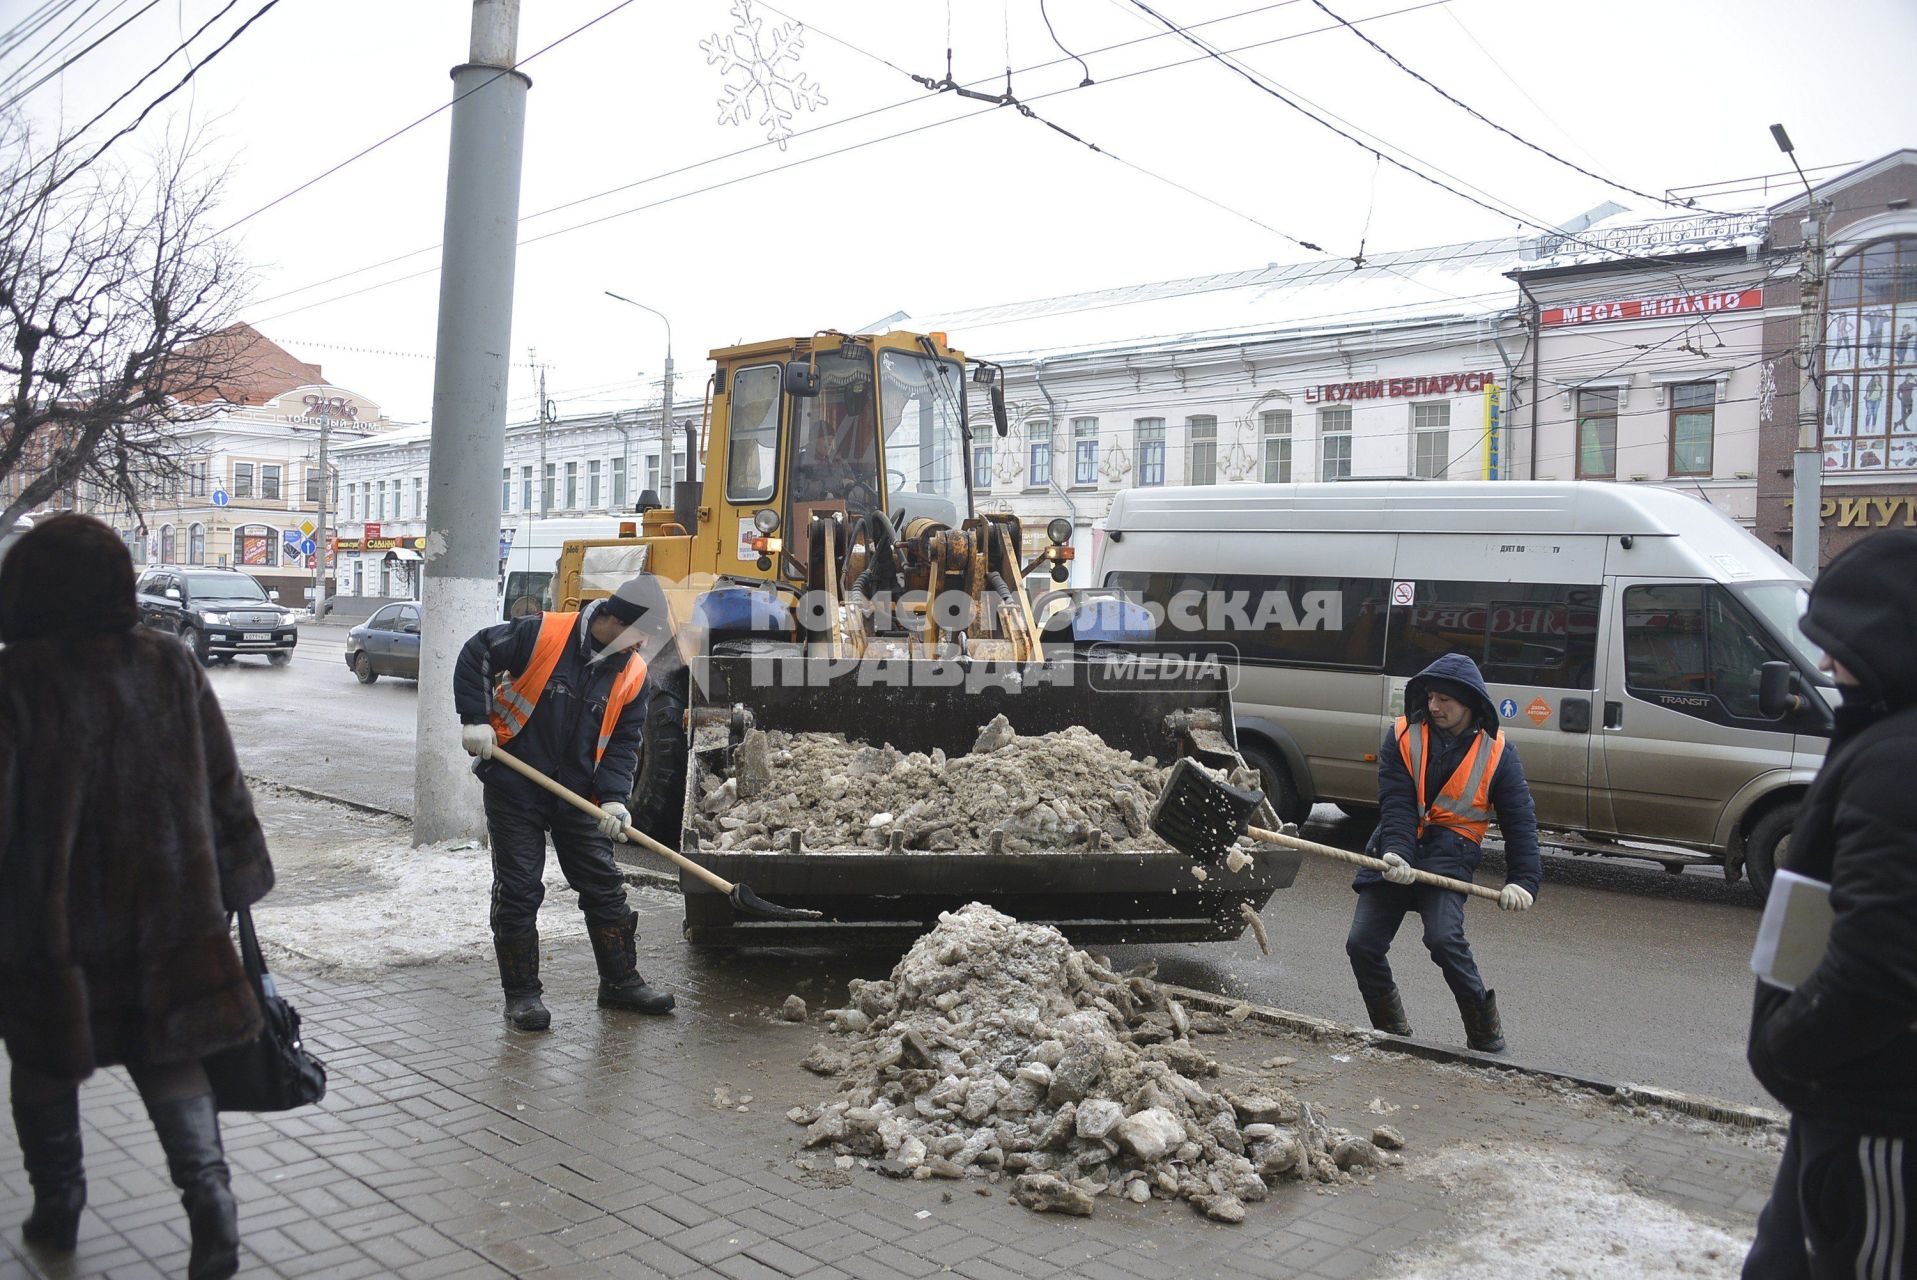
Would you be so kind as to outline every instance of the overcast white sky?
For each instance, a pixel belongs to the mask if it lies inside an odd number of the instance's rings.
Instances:
[[[518,42],[522,61],[602,14],[604,19],[531,60],[510,416],[532,416],[531,347],[547,366],[547,393],[563,415],[655,401],[666,338],[656,318],[602,296],[612,288],[670,316],[681,403],[699,398],[713,345],[866,324],[900,309],[918,314],[1308,258],[1286,234],[1341,255],[1502,235],[1519,225],[1376,161],[1176,36],[1130,0],[1019,0],[757,0],[763,48],[787,21],[803,23],[803,46],[778,69],[815,85],[825,103],[796,113],[787,149],[767,143],[764,123],[719,123],[726,76],[699,46],[738,27],[736,0],[525,0]],[[449,119],[445,111],[327,178],[319,174],[450,100],[449,68],[465,59],[471,11],[468,0],[280,0],[117,149],[136,153],[165,127],[205,124],[232,173],[223,212],[259,279],[245,318],[340,383],[409,421],[429,417]],[[1415,70],[1512,131],[1593,171],[1651,193],[1787,169],[1767,126],[1784,121],[1806,166],[1864,161],[1917,141],[1917,6],[1906,0],[1855,0],[1821,8],[1795,0],[1325,0]],[[1306,0],[1147,0],[1153,8],[1412,164],[1519,216],[1554,223],[1622,193],[1505,139],[1410,78]],[[53,5],[62,17],[0,64],[7,80],[69,23],[134,21],[25,101],[38,123],[85,121],[210,18],[192,53],[202,59],[265,1],[174,0],[0,0],[0,32]],[[997,92],[1011,63],[1013,92],[1041,115],[1109,153],[1101,155],[1012,110],[925,91],[903,73],[943,76],[949,28],[955,78]],[[90,136],[102,137],[187,71],[177,56]],[[1046,31],[1047,14],[1060,42],[1086,59],[1093,85]]]

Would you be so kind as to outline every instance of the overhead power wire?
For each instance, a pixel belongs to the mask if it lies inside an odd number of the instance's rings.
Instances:
[[[1088,87],[1094,83],[1087,64],[1083,58],[1066,48],[1060,40],[1050,19],[1046,6],[1046,0],[1038,0],[1041,16],[1054,43],[1063,53],[1079,62],[1083,75],[1079,88]]]
[[[226,4],[189,36],[182,39],[178,45],[122,92],[84,125],[67,136],[74,139],[83,134],[116,108],[209,29],[212,25],[238,5],[239,0],[227,0]]]
[[[449,109],[465,98],[482,90],[502,77],[511,73],[511,69],[505,69],[492,76],[304,182],[243,216],[214,233],[216,237],[225,235],[383,146]],[[572,39],[632,4],[636,0],[620,0],[616,4],[532,53],[516,61],[515,68],[523,66]]]
[[[1323,0],[1309,0],[1316,8],[1334,20],[1404,73],[1490,128],[1569,169],[1611,187],[1653,202],[1680,208],[1696,207],[1647,192],[1591,171],[1496,122],[1407,65],[1393,53],[1329,7]]]
[[[74,7],[78,0],[51,0],[29,13],[0,37],[0,57],[7,56],[45,29]],[[27,59],[29,64],[42,56],[65,34],[64,29],[36,54]],[[89,4],[89,10],[97,0]]]
[[[1536,110],[1540,118],[1551,124],[1558,133],[1595,163],[1602,164],[1607,163],[1572,136],[1548,111],[1505,67],[1477,37],[1458,15],[1454,6],[1448,5],[1442,11],[1505,80]]]
[[[3,107],[9,108],[72,66],[155,6],[160,0],[149,0],[146,4],[27,87],[10,97]]]

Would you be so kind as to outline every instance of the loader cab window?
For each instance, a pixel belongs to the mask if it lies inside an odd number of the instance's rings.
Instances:
[[[820,394],[795,400],[791,497],[792,503],[844,502],[851,515],[861,515],[873,508],[879,494],[877,411],[870,353],[862,347],[850,346],[819,355]]]
[[[728,501],[737,504],[763,503],[773,496],[777,478],[776,468],[782,367],[774,363],[739,370],[732,379],[729,403],[729,437],[726,484]]]
[[[969,514],[964,434],[963,372],[957,361],[936,359],[920,353],[886,349],[880,356],[880,386],[888,510],[905,509],[910,516],[927,515],[951,524]]]

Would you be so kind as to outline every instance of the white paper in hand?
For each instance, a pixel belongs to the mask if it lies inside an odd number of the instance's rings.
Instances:
[[[1829,902],[1829,884],[1780,869],[1775,875],[1750,962],[1752,971],[1765,983],[1792,991],[1816,969],[1826,951],[1834,915]]]

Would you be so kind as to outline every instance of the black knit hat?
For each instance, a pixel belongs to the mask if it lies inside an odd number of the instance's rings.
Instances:
[[[44,636],[66,633],[107,633],[133,630],[139,624],[133,564],[125,543],[110,527],[93,517],[62,513],[39,523],[12,545],[0,567],[0,640],[11,645]]]
[[[1422,682],[1422,690],[1425,694],[1440,693],[1471,708],[1475,708],[1478,701],[1478,693],[1462,681],[1439,676],[1424,676]]]
[[[656,582],[650,575],[642,574],[626,581],[614,594],[603,600],[601,607],[604,612],[625,624],[630,625],[636,622],[651,609],[655,602],[652,597],[658,593]]]

